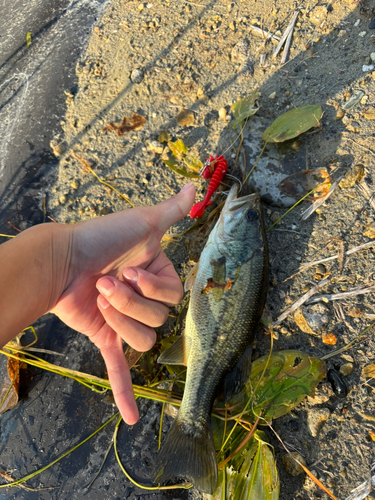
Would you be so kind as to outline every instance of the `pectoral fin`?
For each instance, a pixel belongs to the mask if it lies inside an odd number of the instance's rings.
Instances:
[[[224,383],[224,401],[228,402],[234,395],[238,394],[243,387],[247,380],[250,374],[251,370],[252,343],[244,352],[233,370],[226,375]]]
[[[187,366],[188,356],[189,358],[189,351],[190,343],[185,335],[181,335],[177,340],[160,355],[157,361],[159,364],[172,365],[182,365]]]
[[[184,285],[184,291],[186,292],[192,289],[199,267],[199,260],[189,272],[186,278]]]

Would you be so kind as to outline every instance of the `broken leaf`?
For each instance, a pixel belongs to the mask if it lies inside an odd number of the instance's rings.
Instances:
[[[177,139],[175,142],[168,142],[168,145],[172,153],[176,158],[181,159],[182,159],[185,154],[186,156],[187,151],[187,147],[186,146],[181,139]]]
[[[367,378],[375,378],[375,364],[371,364],[366,366],[362,369],[362,374]]]
[[[190,172],[188,171],[184,168],[178,167],[178,162],[176,158],[172,155],[168,160],[163,159],[163,163],[176,173],[185,177],[192,178],[198,178],[200,177],[198,173]]]
[[[28,48],[31,44],[32,34],[31,32],[27,32],[26,39],[26,44]]]
[[[190,168],[198,172],[202,169],[203,165],[203,164],[200,160],[196,158],[191,155],[187,155],[184,159],[185,164]]]
[[[3,384],[0,390],[0,414],[12,408],[18,403],[19,383],[19,377],[20,361],[15,359],[9,358],[7,362],[7,372],[5,376]]]
[[[219,486],[211,498],[217,500],[224,498],[228,500],[277,500],[279,497],[279,478],[273,453],[271,448],[264,433],[257,430],[253,437],[240,453],[239,453],[229,462],[230,466],[226,466],[225,471],[220,470],[219,479]],[[223,480],[224,473],[225,475],[225,486]],[[225,487],[225,492],[223,492],[223,487]]]
[[[331,186],[331,180],[327,171],[321,169],[307,170],[293,174],[285,178],[278,186],[284,195],[297,199],[300,199],[315,188],[315,191],[305,199],[309,201],[313,201],[327,195]]]
[[[307,322],[301,309],[298,309],[294,314],[294,320],[298,326],[303,332],[311,334],[315,334],[316,333],[312,330]]]
[[[317,385],[326,373],[325,362],[297,350],[288,350],[273,353],[267,366],[268,355],[261,357],[253,362],[250,376],[241,392],[230,400],[230,406],[240,402],[242,407],[247,404],[250,397],[253,401],[249,407],[249,415],[255,419],[262,410],[262,415],[267,421],[281,416],[292,410],[308,395],[312,395]],[[265,373],[262,375],[265,368]]]
[[[141,129],[147,120],[142,116],[138,114],[134,113],[129,117],[124,116],[119,125],[114,123],[115,122],[110,122],[106,127],[101,130],[102,133],[108,130],[112,130],[120,137],[131,131],[137,130]]]
[[[269,142],[283,142],[298,136],[313,127],[320,126],[320,119],[322,118],[323,112],[320,105],[308,105],[303,107],[293,109],[278,117],[272,124],[272,125],[265,130],[262,136],[262,140]]]
[[[250,95],[243,98],[238,101],[231,106],[234,112],[234,116],[235,120],[233,125],[233,129],[242,122],[253,115],[258,111],[259,107],[256,107],[255,103],[259,96],[258,90],[254,90]]]
[[[159,134],[158,139],[159,143],[169,142],[168,141],[170,140],[170,136],[168,132],[166,130],[162,130]]]

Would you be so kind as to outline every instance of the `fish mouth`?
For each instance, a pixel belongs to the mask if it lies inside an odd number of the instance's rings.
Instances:
[[[238,198],[237,199],[238,185],[233,185],[229,193],[225,204],[222,212],[222,216],[229,215],[234,216],[238,216],[245,210],[252,208],[256,210],[260,210],[260,196],[256,193],[251,194]]]

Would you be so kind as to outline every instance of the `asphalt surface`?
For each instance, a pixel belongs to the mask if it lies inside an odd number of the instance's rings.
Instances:
[[[8,222],[21,229],[44,221],[43,198],[48,195],[49,183],[53,178],[57,162],[51,151],[50,142],[58,131],[65,112],[65,91],[74,92],[76,83],[75,65],[85,46],[93,25],[107,6],[107,0],[93,2],[58,0],[15,0],[12,5],[2,0],[0,6],[1,29],[0,38],[0,233],[17,234]],[[21,372],[20,401],[17,406],[0,417],[0,472],[5,472],[16,479],[36,471],[57,458],[91,434],[115,413],[115,408],[102,402],[103,397],[81,386],[72,380],[38,370],[29,368]],[[90,441],[53,467],[27,483],[36,491],[20,488],[0,488],[0,499],[73,499],[134,498],[133,490],[116,464],[112,450],[97,481],[87,490],[88,485],[98,471],[111,439],[114,428],[113,422],[94,441]],[[69,329],[50,314],[35,324],[42,347],[64,354],[62,356],[44,355],[46,360],[102,376],[104,372],[104,365],[100,355],[85,337]],[[135,426],[131,429],[122,428],[119,437],[119,449],[126,454],[135,435],[139,444],[148,434],[155,435],[155,416],[148,416],[149,406],[141,407],[142,429]],[[31,31],[31,44],[27,48],[26,37]],[[147,478],[149,471],[135,471]],[[5,369],[5,359],[1,364],[1,374]]]

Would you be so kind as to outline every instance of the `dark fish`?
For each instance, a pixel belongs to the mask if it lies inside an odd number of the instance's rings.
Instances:
[[[250,358],[245,353],[252,344],[256,326],[261,316],[266,296],[267,272],[267,248],[260,199],[257,193],[236,199],[237,189],[234,185],[229,194],[219,220],[212,231],[197,265],[185,283],[185,288],[192,288],[190,304],[187,315],[185,334],[160,356],[158,362],[165,364],[183,364],[187,366],[187,376],[183,400],[178,414],[157,457],[155,467],[156,481],[161,482],[177,476],[192,482],[201,492],[212,494],[216,490],[218,473],[216,455],[210,423],[212,407],[219,385],[224,381],[226,397],[240,389],[250,372]]]

